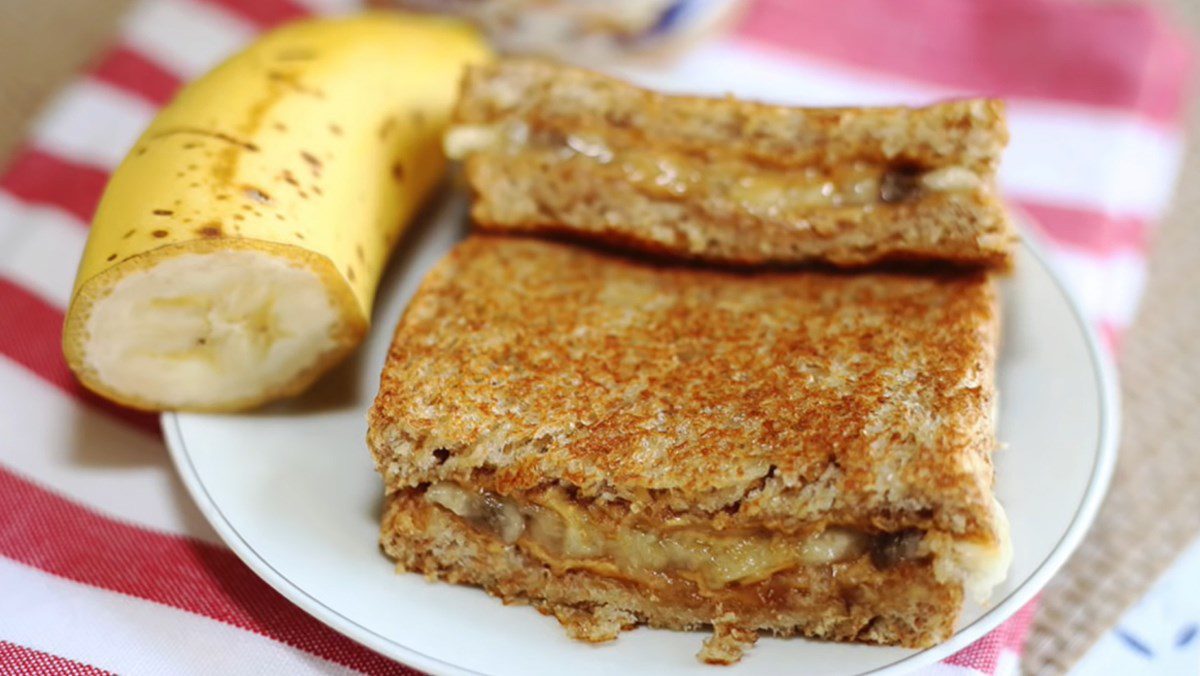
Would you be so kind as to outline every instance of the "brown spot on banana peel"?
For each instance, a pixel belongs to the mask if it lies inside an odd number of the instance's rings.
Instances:
[[[259,152],[260,148],[255,144],[224,132],[199,128],[186,127],[175,129],[165,130],[154,135],[151,140],[162,139],[177,135],[195,135],[222,141],[224,145],[212,167],[213,175],[219,185],[229,183],[236,172],[236,168],[240,157],[243,152]],[[186,169],[193,170],[198,169],[198,165],[190,164]],[[200,187],[200,183],[192,183],[188,187]]]
[[[197,229],[196,234],[203,238],[217,238],[223,235],[221,224],[217,221],[212,221]]]
[[[262,189],[251,185],[243,186],[243,194],[249,199],[260,204],[269,205],[272,203],[272,199],[268,193]]]
[[[309,151],[301,151],[300,154],[302,158],[308,165],[315,177],[320,177],[323,166],[322,161]]]
[[[259,130],[263,124],[268,114],[280,100],[284,97],[285,93],[281,87],[273,86],[268,88],[263,97],[252,105],[247,111],[245,120],[237,126],[237,132],[245,138],[252,138]],[[227,185],[233,183],[240,162],[241,154],[236,148],[230,147],[224,149],[218,156],[217,160],[213,165],[213,175],[219,185]]]
[[[322,90],[309,87],[300,82],[295,73],[274,70],[267,73],[267,77],[270,82],[280,84],[294,91],[321,99],[325,99],[326,95]]]
[[[200,128],[184,127],[186,128],[171,129],[160,132],[152,136],[150,140],[155,140],[177,135],[196,135],[216,139],[241,148],[249,152],[259,152],[260,148],[256,144],[239,139],[229,134],[223,132],[207,130]]]
[[[264,96],[248,109],[245,120],[235,128],[237,136],[226,132],[199,128],[183,128],[161,132],[153,137],[157,139],[177,134],[191,134],[223,141],[226,145],[217,155],[212,165],[212,174],[218,185],[229,185],[236,175],[242,152],[259,152],[260,148],[257,144],[243,139],[251,138],[259,131],[269,112],[286,94],[285,88],[295,88],[291,85],[283,86],[275,85],[267,88]],[[196,170],[196,166],[190,164],[189,169]],[[283,127],[282,123],[276,122],[277,127]]]

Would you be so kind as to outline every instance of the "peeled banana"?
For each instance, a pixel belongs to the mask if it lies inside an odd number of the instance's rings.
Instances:
[[[140,409],[215,411],[241,410],[300,392],[357,346],[368,327],[376,286],[389,253],[423,199],[437,184],[446,164],[439,146],[465,65],[491,58],[486,45],[470,27],[440,17],[367,14],[351,18],[310,20],[277,29],[186,88],[156,118],[112,176],[95,215],[65,323],[63,343],[66,360],[85,386],[106,397]]]

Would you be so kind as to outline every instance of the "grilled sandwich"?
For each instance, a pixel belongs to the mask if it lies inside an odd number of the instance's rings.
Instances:
[[[993,494],[994,370],[998,317],[996,286],[986,271],[903,272],[765,271],[709,269],[600,251],[565,242],[477,234],[462,242],[428,275],[399,323],[369,418],[369,444],[387,491],[381,545],[402,570],[481,587],[507,601],[525,602],[557,617],[573,637],[602,642],[637,624],[673,629],[713,628],[702,656],[710,662],[730,662],[762,632],[915,647],[929,646],[950,637],[965,597],[983,598],[1005,576],[1010,557],[1007,521]]]
[[[848,268],[895,260],[918,260],[1003,269],[1010,265],[1015,234],[995,190],[995,173],[1008,136],[1002,102],[984,99],[955,101],[919,108],[791,108],[736,100],[672,96],[648,91],[600,74],[532,59],[509,59],[470,68],[445,146],[449,155],[464,160],[466,178],[475,196],[472,216],[480,227],[491,230],[562,234],[666,255],[732,265],[791,264],[815,261]]]

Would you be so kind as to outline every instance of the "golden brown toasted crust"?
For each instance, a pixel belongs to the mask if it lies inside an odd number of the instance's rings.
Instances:
[[[764,582],[705,592],[686,580],[664,578],[661,586],[651,587],[581,569],[557,573],[523,551],[520,544],[507,544],[421,499],[413,490],[390,495],[385,508],[381,537],[382,549],[396,561],[399,570],[422,573],[432,579],[480,586],[507,602],[529,602],[543,612],[555,615],[574,638],[594,642],[615,639],[619,632],[638,624],[678,630],[715,626],[719,640],[700,654],[710,661],[734,661],[757,632],[925,648],[950,637],[961,603],[961,590],[936,580],[928,561],[907,563],[882,572],[864,558],[828,566],[802,567],[777,575]]]
[[[917,276],[897,273],[846,274],[819,271],[742,273],[653,264],[560,243],[477,235],[462,243],[429,274],[398,326],[369,421],[369,443],[389,493],[435,481],[452,481],[509,495],[549,484],[567,485],[584,498],[719,518],[723,527],[761,527],[796,530],[820,523],[888,532],[914,527],[992,546],[1000,539],[992,496],[993,378],[997,312],[994,284],[980,272]]]
[[[859,266],[892,259],[918,259],[1007,268],[1015,235],[992,183],[1007,136],[1002,102],[991,100],[954,101],[923,108],[793,108],[734,100],[661,95],[585,70],[528,59],[510,59],[472,68],[466,76],[454,124],[498,129],[498,143],[466,153],[465,173],[476,197],[472,214],[481,228],[528,232],[567,231],[609,243],[688,258],[741,265],[822,261],[841,266]],[[944,180],[925,183],[923,177],[936,175]]]

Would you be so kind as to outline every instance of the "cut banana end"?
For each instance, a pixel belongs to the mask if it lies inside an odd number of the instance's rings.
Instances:
[[[242,241],[237,249],[226,240],[219,249],[202,250],[198,242],[152,250],[120,277],[99,276],[80,289],[64,330],[64,352],[85,385],[102,395],[133,407],[154,410],[228,411],[244,409],[301,391],[358,344],[368,325],[350,289],[326,259],[305,250],[264,242]]]

